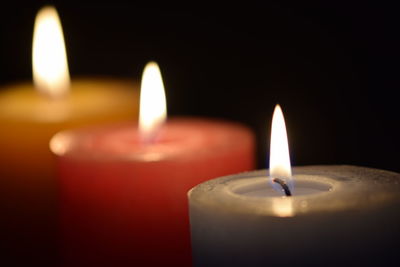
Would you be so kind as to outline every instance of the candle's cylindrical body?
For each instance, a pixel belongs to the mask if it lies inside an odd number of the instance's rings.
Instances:
[[[0,199],[6,214],[6,224],[12,231],[3,231],[13,233],[7,246],[17,245],[19,249],[10,249],[26,255],[23,247],[28,246],[27,250],[33,253],[32,257],[46,259],[53,256],[37,252],[34,248],[39,248],[43,243],[50,244],[46,236],[53,229],[56,206],[56,185],[54,177],[54,159],[49,148],[49,142],[52,136],[60,130],[82,126],[129,119],[135,122],[138,111],[138,86],[136,82],[103,78],[98,79],[82,79],[74,80],[71,85],[71,91],[63,99],[49,99],[41,95],[29,84],[18,84],[0,88]],[[52,242],[50,247],[55,247]]]
[[[191,232],[194,266],[317,266],[379,266],[397,261],[397,243],[400,237],[400,212],[398,208],[400,201],[399,188],[400,174],[367,168],[348,166],[312,166],[294,168],[294,174],[310,176],[312,180],[325,179],[331,190],[319,193],[285,198],[279,197],[250,196],[250,192],[243,193],[251,188],[252,178],[265,176],[265,187],[268,187],[267,170],[229,176],[208,181],[193,188],[189,194]]]
[[[208,179],[224,174],[239,172],[252,169],[254,162],[254,139],[251,131],[244,126],[232,123],[199,119],[173,119],[164,126],[158,140],[152,144],[140,144],[136,127],[132,125],[118,125],[60,133],[53,138],[51,145],[57,157],[62,203],[62,215],[64,250],[67,262],[74,266],[110,266],[117,263],[123,266],[187,266],[191,264],[188,214],[187,191],[195,185]]]

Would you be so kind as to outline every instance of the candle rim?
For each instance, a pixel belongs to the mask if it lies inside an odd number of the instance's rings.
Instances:
[[[131,122],[112,123],[94,126],[84,127],[77,129],[62,131],[53,136],[50,142],[50,149],[54,155],[62,157],[68,157],[81,160],[89,161],[93,160],[107,162],[117,161],[122,162],[173,160],[179,159],[187,161],[195,157],[201,157],[210,155],[216,151],[219,153],[226,153],[226,151],[231,151],[240,150],[245,147],[249,147],[249,151],[254,148],[255,138],[253,133],[250,128],[241,123],[219,119],[213,119],[198,117],[176,117],[168,120],[163,130],[168,131],[169,127],[174,127],[178,129],[183,126],[190,126],[190,135],[186,134],[186,139],[182,140],[178,140],[177,145],[181,146],[187,142],[198,142],[194,149],[181,153],[175,153],[169,154],[154,160],[148,160],[145,154],[148,149],[162,145],[155,143],[146,146],[137,141],[137,145],[144,149],[138,154],[135,150],[130,153],[111,154],[107,151],[95,152],[86,149],[79,151],[76,149],[81,141],[81,135],[89,134],[87,138],[92,138],[100,131],[109,131],[115,128],[123,128],[125,131],[132,130],[132,138],[139,138],[139,132],[137,127],[137,123]],[[213,149],[207,149],[202,146],[206,141],[211,142]],[[234,147],[227,146],[234,140],[243,140]],[[212,134],[210,139],[209,135],[210,129]],[[59,143],[65,143],[61,148]],[[63,149],[65,145],[69,149]]]
[[[28,81],[11,83],[2,86],[0,92],[0,116],[2,119],[24,123],[58,124],[68,122],[74,120],[83,120],[88,117],[92,118],[95,117],[100,119],[113,114],[117,111],[131,114],[133,120],[135,120],[135,108],[138,104],[138,90],[139,86],[138,82],[133,79],[121,79],[113,77],[101,76],[87,77],[83,76],[71,81],[72,89],[67,98],[57,99],[58,100],[43,98],[34,88],[33,83]],[[83,105],[83,100],[89,100],[91,95],[96,96],[91,99],[91,105]],[[43,110],[50,111],[43,115]],[[110,97],[114,97],[114,100],[110,101]],[[57,112],[64,112],[58,116]],[[105,104],[101,106],[98,101]]]

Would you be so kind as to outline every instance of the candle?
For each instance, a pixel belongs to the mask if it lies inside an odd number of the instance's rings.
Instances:
[[[23,244],[29,244],[36,239],[35,245],[27,249],[30,250],[45,243],[51,244],[49,240],[41,241],[50,231],[53,222],[51,218],[55,213],[55,180],[52,174],[54,161],[49,149],[49,140],[58,130],[85,125],[124,120],[130,118],[134,119],[137,113],[138,93],[135,82],[120,80],[90,78],[70,81],[61,26],[56,10],[51,7],[45,7],[39,11],[35,24],[33,47],[33,74],[35,86],[28,83],[11,84],[0,89],[0,175],[1,201],[7,210],[6,221],[13,229],[12,243],[19,239],[16,251],[21,251]]]
[[[51,139],[51,148],[57,159],[61,190],[64,249],[67,263],[74,266],[107,264],[112,265],[116,262],[133,266],[187,266],[191,264],[188,214],[186,193],[189,189],[200,182],[224,174],[228,174],[252,169],[254,162],[254,136],[248,128],[236,123],[218,120],[187,118],[174,118],[165,123],[166,109],[163,85],[158,65],[152,61],[146,66],[142,80],[139,127],[131,123],[104,125],[100,127],[85,128],[59,133]]]
[[[70,82],[61,25],[55,8],[45,7],[39,11],[35,24],[33,47],[33,71],[36,91],[33,86],[27,83],[14,84],[1,88],[0,95],[0,145],[2,149],[0,153],[0,174],[2,181],[16,190],[18,188],[29,191],[41,188],[47,188],[51,182],[52,157],[48,147],[49,140],[56,132],[62,129],[110,121],[118,121],[135,117],[137,93],[134,89],[136,85],[132,82],[128,81],[108,79],[83,79]]]
[[[400,213],[398,207],[400,200],[399,190],[400,174],[382,170],[353,166],[313,166],[295,167],[291,172],[285,125],[280,108],[276,107],[273,120],[271,140],[270,171],[262,170],[233,175],[210,180],[194,187],[189,193],[190,218],[194,265],[199,266],[379,266],[397,259],[397,244],[399,236]]]

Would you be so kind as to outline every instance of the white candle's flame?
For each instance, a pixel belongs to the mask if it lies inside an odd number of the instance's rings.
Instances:
[[[36,88],[41,92],[51,97],[56,98],[66,94],[68,91],[70,84],[70,78],[68,68],[65,44],[60,20],[55,7],[47,6],[39,10],[35,20],[32,50],[32,56],[33,78]]]
[[[293,182],[292,177],[287,135],[285,122],[282,110],[280,106],[276,105],[273,116],[272,123],[271,131],[270,150],[270,181],[273,188],[279,191],[283,190],[281,186],[273,181],[274,178],[278,178],[284,181],[288,186],[291,191],[293,190]]]
[[[158,64],[154,62],[149,62],[145,67],[142,78],[141,85],[139,119],[139,129],[141,137],[144,142],[149,142],[153,141],[166,119],[166,98],[161,73]]]

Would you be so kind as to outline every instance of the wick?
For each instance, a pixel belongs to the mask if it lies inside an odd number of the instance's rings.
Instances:
[[[282,188],[286,195],[286,196],[290,196],[292,195],[290,190],[289,189],[288,184],[287,186],[286,182],[279,178],[273,178],[273,180],[272,181],[279,184]]]

